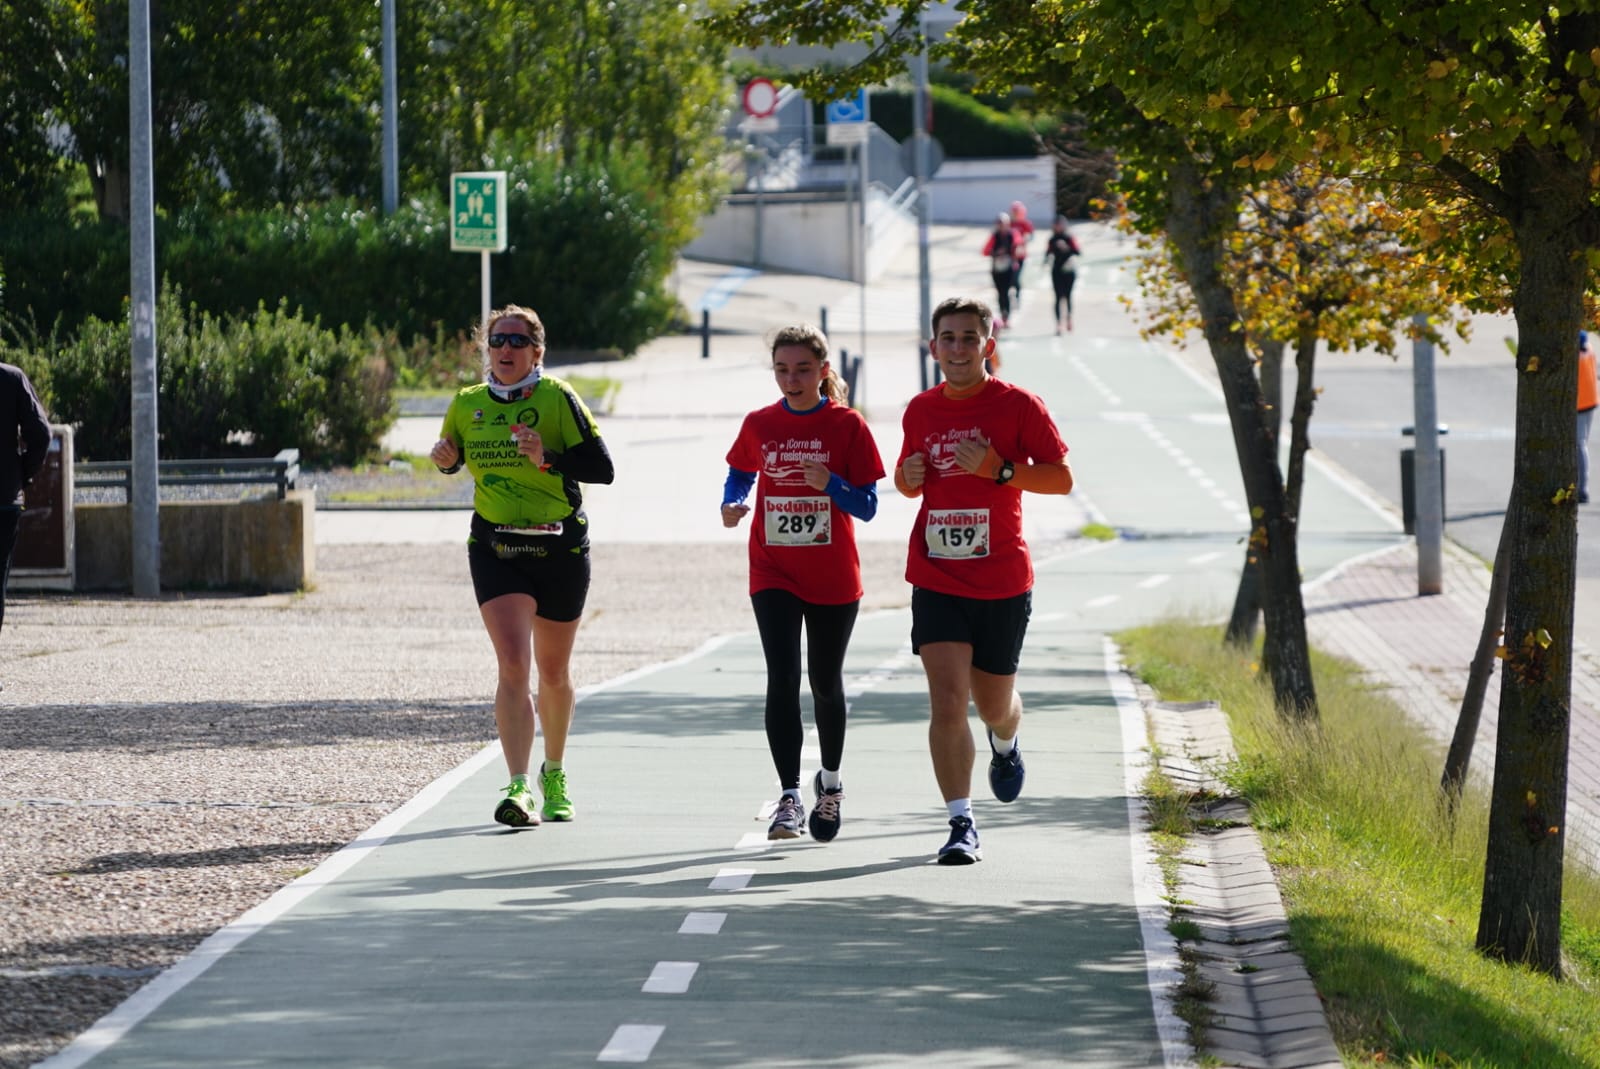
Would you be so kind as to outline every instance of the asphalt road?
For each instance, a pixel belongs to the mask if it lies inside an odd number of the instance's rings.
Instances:
[[[1449,430],[1439,439],[1444,455],[1445,535],[1489,563],[1495,557],[1513,476],[1516,374],[1506,340],[1516,338],[1515,322],[1508,317],[1476,318],[1472,339],[1434,357],[1438,421]],[[1394,360],[1375,354],[1319,353],[1316,381],[1321,390],[1309,432],[1314,450],[1333,461],[1398,509],[1401,499],[1400,451],[1413,443],[1400,430],[1414,424],[1414,371],[1411,348],[1407,345]],[[1600,524],[1600,503],[1580,507],[1577,558],[1576,635],[1591,647],[1600,646],[1600,539],[1583,537],[1586,530]]]

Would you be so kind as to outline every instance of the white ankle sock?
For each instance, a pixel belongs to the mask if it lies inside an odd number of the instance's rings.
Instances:
[[[1003,756],[1010,753],[1015,748],[1016,742],[1016,737],[1002,739],[998,734],[993,734],[991,738],[991,747],[996,754]]]
[[[833,790],[838,789],[841,785],[841,778],[838,771],[833,771],[823,768],[820,772],[821,787],[825,790]]]
[[[972,816],[972,808],[970,798],[962,798],[947,802],[947,808],[951,819],[964,817],[970,820]]]

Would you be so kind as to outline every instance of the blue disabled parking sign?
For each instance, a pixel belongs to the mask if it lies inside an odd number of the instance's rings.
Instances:
[[[865,87],[846,98],[830,102],[826,105],[827,141],[828,145],[858,144],[866,140],[868,129],[868,112],[867,93]]]

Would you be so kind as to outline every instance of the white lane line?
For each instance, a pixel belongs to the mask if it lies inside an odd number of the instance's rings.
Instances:
[[[747,886],[754,874],[754,870],[746,869],[722,869],[712,880],[709,885],[709,890],[739,890]]]
[[[1136,586],[1140,589],[1151,589],[1164,584],[1170,580],[1170,574],[1163,574],[1159,573],[1151,575],[1140,581]]]
[[[1188,559],[1187,563],[1195,565],[1205,564],[1222,556],[1222,551],[1214,551],[1206,553],[1198,554]]]
[[[1114,594],[1108,594],[1092,599],[1086,603],[1086,608],[1097,608],[1106,606],[1120,600],[1120,595]]]
[[[678,934],[719,934],[727,917],[726,913],[706,911],[693,911],[688,914],[678,930]]]
[[[918,661],[912,653],[908,638],[889,658],[869,671],[847,683],[846,694],[848,698],[856,698],[882,683],[892,679]]]
[[[1079,355],[1074,354],[1068,359],[1071,365],[1102,397],[1108,405],[1119,406],[1123,403],[1120,397],[1106,384],[1104,380],[1087,365]]]
[[[1134,897],[1144,951],[1146,975],[1165,1069],[1192,1065],[1185,1023],[1178,1018],[1166,993],[1174,990],[1182,978],[1176,940],[1166,929],[1167,916],[1158,858],[1148,830],[1143,795],[1143,779],[1151,763],[1151,739],[1143,708],[1129,677],[1122,669],[1119,649],[1108,636],[1102,642],[1102,667],[1117,707],[1124,753],[1124,784],[1127,822],[1132,843],[1131,860]]]
[[[664,1032],[665,1026],[655,1025],[628,1024],[619,1026],[597,1057],[597,1061],[608,1062],[642,1063],[648,1060],[655,1044]]]
[[[698,962],[686,961],[661,961],[656,964],[642,988],[642,993],[681,994],[686,992],[698,968]]]
[[[1158,427],[1147,413],[1106,413],[1104,417],[1111,422],[1129,423],[1144,433],[1149,440],[1171,458],[1174,464],[1189,474],[1195,485],[1207,492],[1220,507],[1234,515],[1235,522],[1239,522],[1239,516],[1244,512],[1213,479],[1203,474],[1182,448],[1178,446]],[[1248,522],[1248,516],[1243,522]]]

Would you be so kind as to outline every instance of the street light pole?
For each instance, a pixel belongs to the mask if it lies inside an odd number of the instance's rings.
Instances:
[[[928,130],[929,98],[929,74],[926,20],[924,15],[919,21],[920,46],[917,63],[917,76],[914,103],[914,174],[917,204],[919,284],[919,323],[917,331],[919,342],[919,383],[924,390],[930,387],[926,340],[931,329],[931,280],[929,238],[931,209],[927,187],[930,134]]]
[[[130,136],[129,140],[131,296],[131,482],[130,493],[132,590],[135,597],[154,598],[160,595],[159,471],[158,465],[156,291],[154,235],[151,69],[149,0],[129,0],[129,52]]]
[[[382,142],[383,167],[382,180],[382,202],[384,215],[392,216],[398,207],[398,122],[395,0],[382,0],[382,107],[383,119]]]
[[[1418,562],[1418,596],[1442,593],[1442,549],[1443,515],[1442,468],[1438,439],[1438,423],[1433,344],[1420,333],[1427,323],[1427,317],[1420,312],[1413,318],[1419,334],[1413,345],[1414,412],[1415,441],[1414,462],[1415,533]]]

